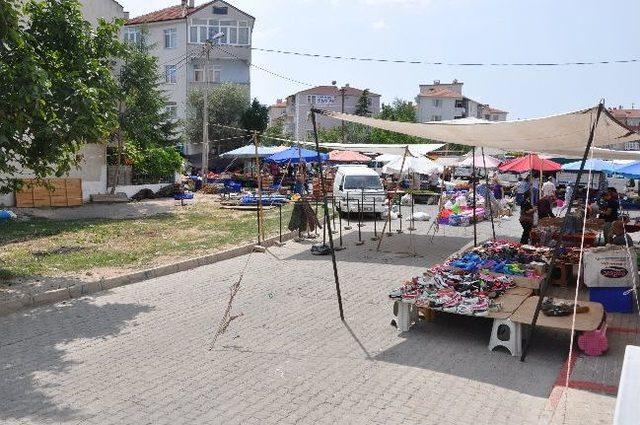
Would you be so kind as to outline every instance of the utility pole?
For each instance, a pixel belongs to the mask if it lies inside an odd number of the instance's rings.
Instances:
[[[202,153],[202,172],[203,184],[207,184],[207,182],[209,151],[209,130],[208,123],[209,119],[208,102],[209,79],[208,70],[208,66],[212,45],[211,41],[207,40],[204,44],[203,51],[203,56],[205,57],[204,66],[204,78],[205,84],[203,92],[203,130]]]

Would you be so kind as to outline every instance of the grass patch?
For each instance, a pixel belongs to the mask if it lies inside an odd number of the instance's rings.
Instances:
[[[9,222],[0,224],[0,279],[18,276],[50,276],[84,272],[102,268],[140,268],[203,255],[257,240],[256,212],[246,211],[220,210],[215,204],[202,202],[173,213],[133,219],[114,220],[104,219],[57,221],[42,219],[35,219],[24,222]],[[278,234],[279,224],[278,209],[265,211],[265,236],[270,237]],[[286,232],[292,208],[288,206],[283,208],[283,232]]]

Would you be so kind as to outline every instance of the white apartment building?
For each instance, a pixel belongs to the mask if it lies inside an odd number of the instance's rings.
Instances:
[[[424,122],[450,120],[470,117],[492,121],[505,121],[507,117],[508,112],[492,107],[464,96],[462,91],[463,83],[455,80],[451,83],[441,83],[437,79],[433,84],[419,85],[420,91],[417,97],[416,101],[418,108],[418,122]]]
[[[303,140],[314,130],[310,118],[310,112],[313,107],[351,114],[355,113],[358,101],[363,94],[363,90],[351,87],[347,84],[342,89],[334,85],[328,86],[319,86],[293,94],[286,99],[286,111],[285,132],[292,135],[297,140]],[[319,128],[330,129],[340,126],[341,122],[318,114],[317,123]],[[369,109],[374,116],[379,114],[381,95],[369,91]]]
[[[104,18],[105,20],[110,21],[116,18],[121,19],[129,19],[129,13],[124,11],[123,6],[115,0],[79,0],[82,7],[83,18],[94,26],[96,26],[100,18]]]
[[[249,106],[251,49],[252,34],[255,18],[224,1],[219,0],[207,2],[196,6],[193,0],[182,0],[181,4],[169,7],[130,19],[126,24],[124,30],[124,41],[139,42],[143,40],[152,47],[151,51],[158,59],[163,86],[169,98],[167,107],[172,113],[174,118],[182,120],[186,119],[186,104],[188,93],[192,90],[202,90],[205,86],[204,64],[206,60],[203,51],[204,42],[220,32],[225,35],[216,41],[207,66],[209,84],[232,83],[247,86],[247,106]],[[185,154],[193,155],[201,152],[201,143],[189,144],[185,145]]]
[[[635,109],[633,104],[631,109],[626,109],[621,106],[610,108],[609,111],[616,119],[633,131],[640,133],[640,109]],[[639,141],[629,142],[624,143],[624,150],[640,151],[640,134],[638,137]],[[613,146],[613,148],[618,149],[621,147],[619,146]]]

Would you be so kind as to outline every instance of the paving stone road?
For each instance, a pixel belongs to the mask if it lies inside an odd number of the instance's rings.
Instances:
[[[609,395],[572,389],[566,399],[553,400],[550,395],[568,354],[568,333],[541,331],[525,363],[501,351],[487,351],[491,321],[444,314],[401,335],[390,325],[391,305],[386,297],[389,289],[441,260],[472,240],[472,230],[447,228],[432,239],[425,234],[430,223],[420,223],[416,235],[395,235],[384,242],[381,254],[374,251],[370,223],[364,228],[366,244],[356,248],[357,233],[351,232],[346,238],[347,249],[338,255],[346,322],[339,321],[330,257],[311,257],[308,243],[289,243],[284,247],[121,288],[62,304],[34,309],[3,317],[0,329],[0,423],[139,424],[270,424],[274,423],[407,424],[537,424],[541,423],[610,424],[615,400]],[[249,265],[230,313],[237,316],[209,350],[229,298],[230,288]],[[519,231],[516,219],[500,223],[498,235],[513,236]],[[582,357],[577,361],[583,380],[603,371],[604,363],[590,371]],[[481,225],[481,239],[489,236],[489,224]]]

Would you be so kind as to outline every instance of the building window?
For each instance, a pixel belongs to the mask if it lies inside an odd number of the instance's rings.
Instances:
[[[307,102],[308,104],[319,105],[330,105],[334,104],[335,100],[335,96],[325,95],[308,95],[307,98]]]
[[[433,114],[431,122],[432,121],[442,121],[442,116],[440,115],[434,115]]]
[[[213,14],[218,15],[227,15],[228,13],[228,8],[226,7],[213,7]]]
[[[192,19],[189,30],[189,42],[200,44],[204,43],[218,33],[222,33],[224,35],[216,41],[222,45],[239,45],[243,46],[250,45],[250,29],[248,21],[222,20],[212,20]]]
[[[487,120],[491,120],[491,115],[489,114],[485,114],[484,119]]]
[[[458,108],[464,108],[464,104],[463,100],[456,100],[455,103],[455,107]]]
[[[438,108],[442,107],[442,100],[440,99],[433,99],[432,102],[434,107]]]
[[[493,121],[497,121],[499,120],[499,116],[497,115],[492,115],[492,119]]]
[[[141,29],[138,27],[125,27],[124,30],[124,39],[125,43],[127,43],[138,44],[142,42],[142,36]]]
[[[165,68],[165,83],[170,84],[176,84],[177,82],[177,69],[176,65],[166,65]]]
[[[219,65],[214,65],[213,67],[208,69],[209,78],[208,82],[217,83],[221,82],[221,75],[222,67]],[[203,65],[196,65],[194,67],[193,82],[205,82],[204,69]]]
[[[178,110],[177,103],[175,102],[167,102],[166,106],[166,110],[169,118],[173,120],[177,119],[178,115]]]
[[[175,28],[171,28],[173,29],[168,29],[164,30],[164,42],[165,48],[170,49],[171,49],[177,48],[177,29]]]

